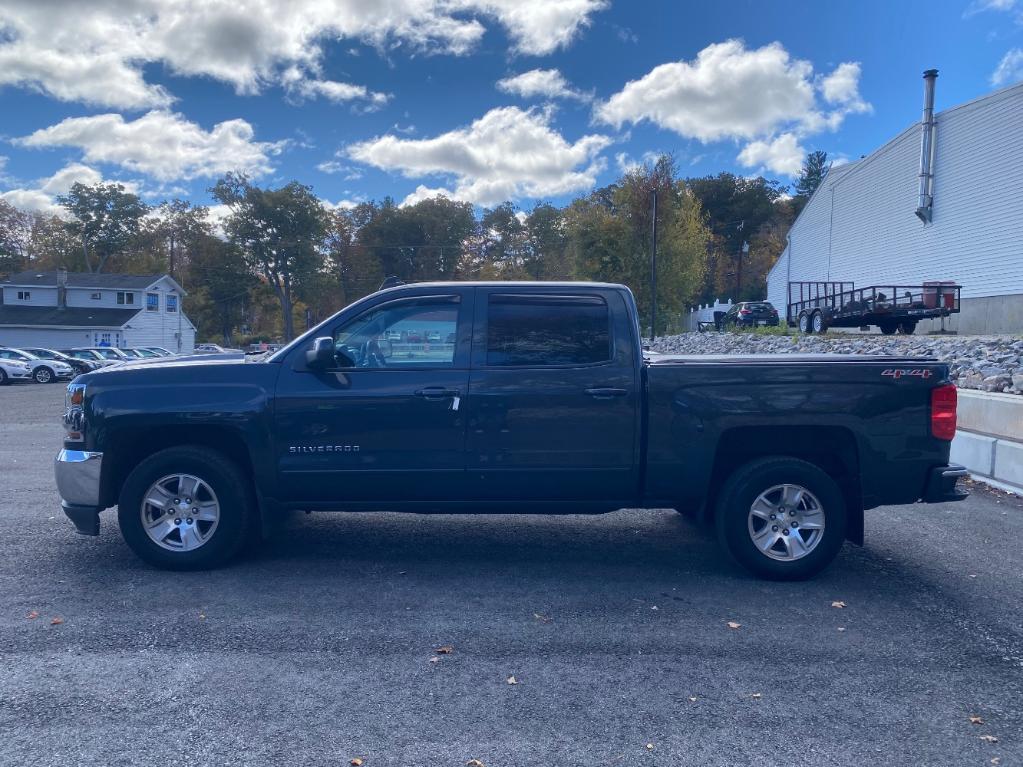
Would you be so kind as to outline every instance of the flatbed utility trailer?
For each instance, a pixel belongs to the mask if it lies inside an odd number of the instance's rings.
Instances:
[[[875,285],[857,289],[853,282],[790,282],[788,286],[788,299],[786,319],[790,327],[797,327],[803,333],[823,333],[830,327],[858,327],[862,329],[877,326],[884,335],[897,333],[912,334],[920,320],[946,317],[960,311],[960,286],[954,282],[926,282],[920,285]]]

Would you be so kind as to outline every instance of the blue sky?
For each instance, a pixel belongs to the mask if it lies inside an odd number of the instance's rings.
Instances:
[[[241,169],[266,186],[299,179],[332,206],[388,196],[404,202],[439,193],[487,206],[508,198],[526,209],[539,199],[561,203],[617,177],[622,169],[664,151],[674,153],[684,175],[763,173],[789,184],[803,151],[821,148],[840,161],[866,154],[919,118],[923,68],[938,67],[937,103],[940,110],[1023,78],[1023,0],[964,0],[837,2],[627,2],[615,0],[247,0],[221,4],[204,0],[57,0],[4,0],[0,16],[0,196],[26,209],[53,211],[53,198],[77,181],[119,180],[154,202],[171,195],[209,203],[207,188],[223,171]]]

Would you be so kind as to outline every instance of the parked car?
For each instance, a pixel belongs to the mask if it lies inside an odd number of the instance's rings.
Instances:
[[[146,347],[137,347],[135,348],[144,349],[150,351],[161,357],[173,357],[176,353],[169,350],[165,348],[156,346],[148,346]]]
[[[219,345],[209,343],[195,344],[195,354],[244,354],[244,350],[228,347],[223,347]]]
[[[725,314],[722,323],[723,329],[730,327],[747,328],[761,325],[770,326],[778,326],[780,322],[778,312],[770,302],[764,301],[756,302],[741,302],[732,306]]]
[[[94,352],[102,358],[115,362],[121,362],[130,360],[136,358],[126,353],[120,349],[115,347],[100,347],[78,347],[78,349]]]
[[[121,348],[121,351],[130,356],[139,359],[158,359],[164,356],[148,349],[139,347],[130,347],[128,348]]]
[[[38,383],[54,383],[61,380],[65,381],[75,377],[76,373],[72,366],[62,361],[46,359],[42,359],[22,349],[5,347],[0,349],[0,359],[4,359],[27,363],[31,370],[32,378]]]
[[[270,536],[288,510],[347,511],[598,513],[622,509],[675,507],[713,522],[726,552],[763,578],[808,578],[830,564],[847,540],[863,544],[864,510],[883,505],[956,501],[967,496],[955,487],[967,470],[948,461],[956,420],[956,390],[949,380],[949,366],[930,358],[854,355],[731,356],[726,359],[644,354],[634,298],[629,288],[604,283],[420,283],[386,289],[360,299],[270,357],[136,362],[86,374],[68,386],[64,415],[65,441],[54,465],[63,508],[80,533],[97,535],[101,510],[117,505],[120,532],[136,554],[153,565],[173,569],[209,568],[229,561],[253,533]],[[459,339],[454,345],[388,356],[386,331],[411,322],[443,325]]]
[[[0,386],[9,384],[14,381],[32,381],[32,367],[27,363],[10,359],[0,358]]]
[[[74,349],[64,349],[60,350],[61,353],[76,359],[97,363],[101,368],[117,364],[121,361],[120,360],[110,359],[91,349],[76,348]]]
[[[93,371],[98,369],[102,366],[98,360],[87,360],[73,357],[58,351],[46,348],[32,347],[26,347],[23,350],[41,359],[47,359],[62,362],[72,367],[76,374],[80,374]]]

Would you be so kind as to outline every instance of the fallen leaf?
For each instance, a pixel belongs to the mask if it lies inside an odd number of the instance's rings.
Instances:
[[[758,692],[759,693],[753,693],[752,696],[753,699],[760,699],[762,698],[762,694]]]
[[[839,627],[838,626],[837,631],[842,632],[846,631],[845,627]]]
[[[485,767],[484,763],[477,759],[471,759],[466,763],[466,767]]]
[[[998,738],[994,736],[990,735],[981,735],[980,738],[982,740],[989,743],[998,743]]]
[[[454,647],[450,645],[446,645],[436,649],[435,652],[442,655],[447,654],[452,654],[454,651]]]
[[[697,702],[697,698],[696,696],[692,696],[688,698],[690,702]]]
[[[998,757],[993,757],[989,762],[993,765],[999,765],[1000,763],[1000,758]]]
[[[64,623],[64,619],[58,616],[53,618],[52,617],[50,624],[53,625],[59,625]]]
[[[436,656],[432,656],[429,660],[429,662],[433,663],[437,663],[440,661],[440,657]]]
[[[659,609],[657,606],[653,606],[652,605],[651,610],[656,611]]]
[[[351,759],[349,763],[352,767],[359,767],[363,764],[363,760],[357,757]]]
[[[732,621],[728,621],[727,624],[728,628],[733,629],[739,629],[741,626],[741,624],[737,622]]]
[[[973,724],[983,724],[983,721],[981,717],[977,715],[969,715],[969,721]]]
[[[652,743],[648,743],[647,742],[646,747],[648,750],[652,750],[654,749],[654,745]]]
[[[199,619],[202,620],[206,618],[206,616],[204,613],[200,612],[198,616]]]
[[[545,615],[537,613],[533,614],[534,619],[543,623],[547,623],[551,622],[551,618]]]
[[[27,615],[27,619],[32,620],[33,620],[39,617],[39,612],[35,610],[31,610]]]
[[[516,676],[509,676],[506,681],[508,685],[517,685],[518,683],[515,677]]]
[[[846,607],[846,603],[843,602],[845,601],[833,601],[831,604],[832,607],[841,609]]]

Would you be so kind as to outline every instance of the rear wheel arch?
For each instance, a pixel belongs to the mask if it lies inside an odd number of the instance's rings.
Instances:
[[[842,491],[848,516],[847,539],[860,546],[863,541],[863,503],[860,485],[860,466],[858,445],[853,432],[844,426],[771,426],[739,427],[725,431],[718,442],[711,471],[707,495],[703,504],[703,518],[709,522],[714,515],[721,488],[736,469],[753,460],[766,457],[792,457],[815,465],[834,479]]]

